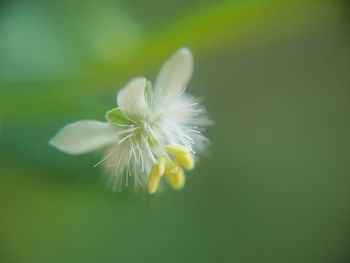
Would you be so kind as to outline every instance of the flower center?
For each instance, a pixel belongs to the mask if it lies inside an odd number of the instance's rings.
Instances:
[[[126,132],[126,137],[132,138],[139,141],[146,141],[149,145],[152,148],[156,147],[159,143],[159,139],[158,136],[160,132],[159,123],[160,125],[161,119],[162,121],[161,115],[143,115],[138,118],[133,120],[133,122],[130,126],[126,128],[126,131],[130,131],[131,132]]]

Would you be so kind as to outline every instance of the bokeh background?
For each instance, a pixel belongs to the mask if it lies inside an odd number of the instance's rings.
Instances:
[[[201,0],[49,1],[0,1],[0,263],[79,262],[238,262],[344,263],[350,261],[350,60],[349,11],[345,1],[307,0],[267,0],[205,1]],[[211,140],[210,155],[203,157],[195,170],[188,175],[185,189],[152,196],[112,192],[106,189],[99,169],[92,167],[101,158],[97,155],[68,156],[48,146],[48,141],[64,124],[81,119],[104,120],[104,113],[115,106],[115,93],[133,76],[145,76],[153,80],[163,61],[184,44],[191,48],[195,57],[195,72],[189,91],[202,97],[215,124],[207,133]]]

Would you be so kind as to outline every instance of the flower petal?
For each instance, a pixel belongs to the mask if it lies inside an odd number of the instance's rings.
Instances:
[[[148,112],[148,108],[145,97],[145,89],[147,81],[146,78],[141,77],[130,80],[125,87],[118,93],[117,98],[117,103],[120,109],[124,112],[132,117],[132,115],[144,113]]]
[[[193,67],[193,59],[191,51],[187,48],[182,48],[173,55],[173,56],[168,59],[162,67],[158,75],[155,85],[154,93],[156,97],[157,103],[162,106],[166,105],[170,102],[178,97],[185,90],[188,83],[192,75]]]
[[[115,128],[114,128],[108,123],[90,120],[84,120],[69,124],[61,129],[50,141],[49,144],[64,152],[71,154],[80,154],[90,152],[112,143],[117,142],[118,136]]]

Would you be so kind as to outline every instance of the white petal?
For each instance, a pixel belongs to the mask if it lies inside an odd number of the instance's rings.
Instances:
[[[155,99],[157,100],[155,104],[166,105],[183,93],[192,75],[193,67],[193,59],[192,54],[190,50],[186,48],[183,48],[178,51],[171,57],[165,63],[162,67],[158,75],[155,85],[154,93],[156,97]]]
[[[119,108],[124,112],[129,115],[138,114],[144,113],[148,111],[148,108],[145,97],[146,78],[140,77],[141,78],[136,78],[127,83],[127,85],[118,93],[117,98],[117,103]]]
[[[51,140],[49,144],[64,152],[71,154],[80,154],[89,152],[95,150],[112,143],[117,142],[118,136],[114,127],[113,127],[108,123],[90,120],[84,120],[69,124],[61,129]]]

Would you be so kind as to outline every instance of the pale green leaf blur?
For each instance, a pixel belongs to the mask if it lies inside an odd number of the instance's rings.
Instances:
[[[349,7],[345,1],[317,0],[216,0],[169,0],[33,1],[6,0],[0,2],[0,263],[83,262],[155,262],[320,263],[344,263],[350,261],[350,58]],[[102,159],[99,154],[69,156],[49,146],[48,142],[59,129],[71,122],[86,119],[105,120],[105,112],[116,107],[116,92],[133,77],[144,76],[153,81],[162,63],[174,52],[185,45],[192,50],[195,60],[194,75],[188,91],[202,99],[215,123],[207,132],[211,144],[208,152],[187,176],[185,188],[181,191],[170,190],[156,196],[136,195],[132,192],[114,193],[106,188],[101,169],[92,167]]]

